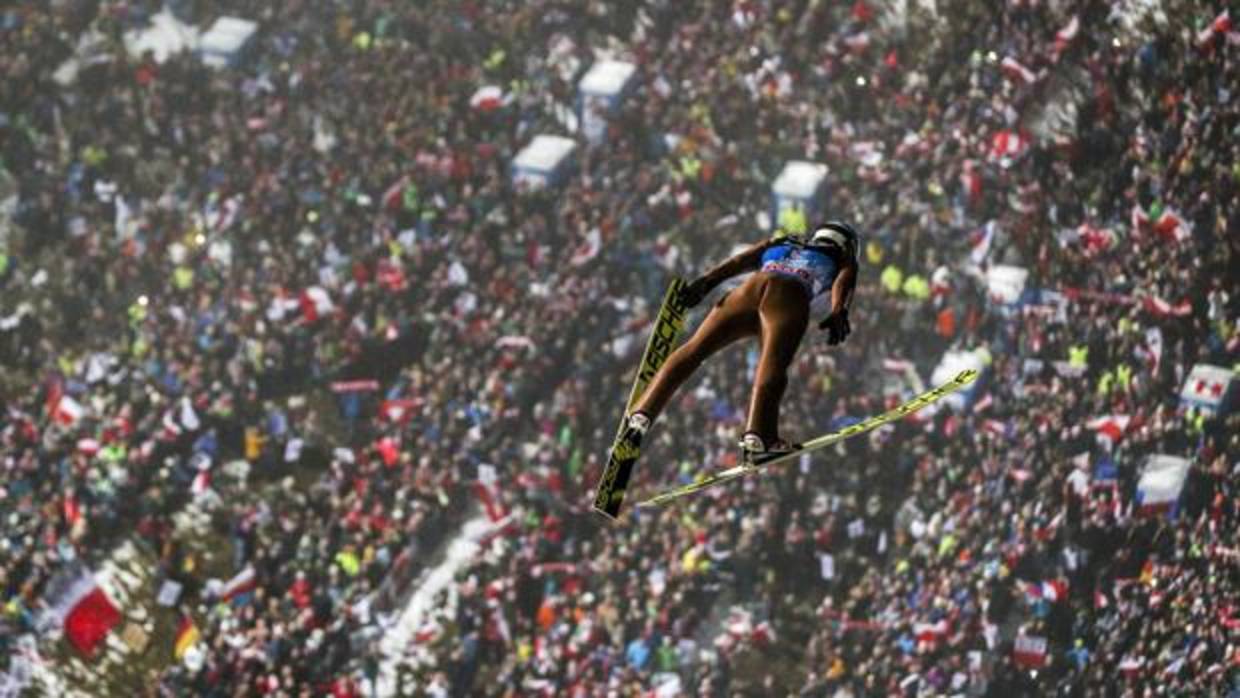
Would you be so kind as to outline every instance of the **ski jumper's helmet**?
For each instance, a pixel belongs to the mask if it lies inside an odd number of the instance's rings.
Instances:
[[[816,227],[810,238],[810,244],[815,245],[836,244],[850,257],[856,259],[858,251],[858,233],[851,225],[843,221],[831,220]]]

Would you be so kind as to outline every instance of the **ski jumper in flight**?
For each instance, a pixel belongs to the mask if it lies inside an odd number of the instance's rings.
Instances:
[[[705,273],[684,288],[679,301],[686,307],[694,307],[721,282],[745,272],[756,272],[718,300],[691,338],[671,354],[652,380],[629,415],[624,437],[636,446],[675,392],[706,358],[733,342],[749,337],[759,337],[761,348],[749,404],[747,425],[740,446],[747,462],[756,454],[786,452],[794,447],[780,438],[778,428],[779,405],[788,383],[787,373],[811,318],[811,306],[829,305],[829,313],[817,326],[828,333],[828,344],[835,345],[845,341],[851,331],[848,316],[856,281],[858,236],[852,226],[836,220],[817,226],[808,237],[780,237],[756,243]]]

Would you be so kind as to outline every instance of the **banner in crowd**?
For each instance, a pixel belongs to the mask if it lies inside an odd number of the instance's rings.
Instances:
[[[1153,454],[1147,459],[1141,471],[1137,485],[1136,502],[1141,513],[1147,515],[1168,514],[1173,519],[1177,512],[1179,500],[1191,463],[1188,459],[1164,454]]]
[[[75,564],[66,568],[49,582],[45,596],[47,606],[41,623],[42,627],[61,627],[72,645],[87,658],[91,658],[109,633],[121,620],[121,614],[97,582],[92,572],[83,565]]]
[[[1226,368],[1208,364],[1197,364],[1191,370],[1180,392],[1180,399],[1185,404],[1219,416],[1225,416],[1230,411],[1234,373]]]
[[[1018,666],[1030,669],[1042,668],[1046,664],[1048,642],[1044,636],[1022,635],[1015,637],[1013,648],[1013,659]]]

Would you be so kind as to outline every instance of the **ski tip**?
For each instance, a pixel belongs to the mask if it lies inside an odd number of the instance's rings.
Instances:
[[[956,376],[956,382],[960,384],[967,384],[972,382],[977,379],[980,373],[977,369],[964,369]]]

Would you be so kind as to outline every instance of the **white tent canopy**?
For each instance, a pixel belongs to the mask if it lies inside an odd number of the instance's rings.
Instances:
[[[635,64],[612,60],[600,60],[591,67],[578,83],[578,115],[583,135],[592,143],[601,143],[606,133],[606,114],[615,109],[632,82],[636,69]]]
[[[257,31],[258,26],[255,22],[235,17],[224,16],[217,19],[202,36],[199,43],[199,52],[205,65],[213,67],[221,67],[231,64]]]
[[[566,137],[550,135],[538,135],[516,155],[512,164],[514,185],[538,188],[554,185],[567,168],[571,154],[578,145],[575,141]]]

